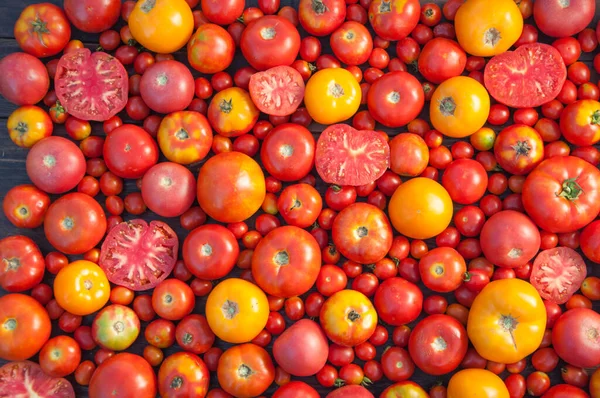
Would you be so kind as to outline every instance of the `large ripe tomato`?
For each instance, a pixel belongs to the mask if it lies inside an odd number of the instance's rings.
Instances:
[[[206,317],[211,329],[221,340],[231,343],[245,343],[251,341],[265,328],[269,315],[269,303],[264,292],[254,284],[238,278],[228,278],[216,285],[210,293],[206,302]]]
[[[543,396],[545,398],[589,398],[589,395],[583,390],[579,388],[572,385],[566,384],[556,384],[546,391]],[[593,398],[597,398],[594,395]]]
[[[580,287],[587,274],[587,267],[581,255],[574,250],[567,247],[557,247],[545,250],[538,254],[535,260],[531,271],[530,282],[538,291],[542,298],[560,304],[566,303]]]
[[[407,124],[418,116],[423,108],[425,99],[421,83],[412,75],[406,72],[400,71],[390,72],[377,79],[371,86],[368,92],[367,101],[369,112],[376,121],[388,127],[399,127]]]
[[[42,100],[48,91],[50,83],[48,72],[44,64],[37,58],[31,55],[24,53],[16,52],[3,57],[0,61],[0,77],[0,95],[10,102],[19,106],[36,104]]]
[[[467,324],[467,330],[470,341],[481,356],[488,360],[503,363],[511,363],[518,362],[532,353],[538,348],[542,340],[546,326],[546,311],[542,300],[535,288],[528,283],[520,279],[513,278],[493,281],[486,285],[476,297],[470,309]]]
[[[46,214],[44,224],[44,233],[50,244],[60,251],[66,254],[82,254],[95,247],[102,239],[106,231],[106,218],[103,208],[91,197],[82,193],[74,192],[61,197],[51,204]]]
[[[541,242],[540,234],[535,224],[525,214],[512,210],[506,210],[493,214],[485,223],[481,231],[480,238],[481,248],[486,258],[494,265],[507,268],[515,268],[524,265],[529,261],[532,260],[539,250]]]
[[[327,36],[337,29],[344,21],[346,16],[346,3],[342,0],[300,0],[298,7],[298,18],[301,25],[310,35],[317,36]]]
[[[210,124],[218,134],[228,137],[236,137],[244,134],[250,131],[258,119],[260,112],[256,107],[247,91],[238,87],[231,87],[217,93],[212,99],[209,106],[207,115]]]
[[[396,398],[400,397],[419,398],[429,398],[429,396],[424,389],[417,384],[411,381],[403,381],[393,384],[388,387],[381,393],[380,398]]]
[[[277,206],[279,213],[287,224],[302,228],[308,228],[316,222],[323,208],[323,202],[319,192],[313,186],[304,183],[287,186],[281,193],[277,201]]]
[[[99,262],[100,267],[104,270],[109,280],[116,285],[123,286],[136,291],[150,290],[164,280],[172,271],[177,260],[178,244],[177,234],[165,223],[161,221],[151,221],[150,224],[140,218],[126,222],[122,222],[111,229],[102,245]]]
[[[539,133],[533,128],[523,124],[514,124],[502,130],[497,136],[494,145],[494,155],[500,167],[508,173],[516,175],[525,175],[532,171],[544,158],[544,143]]]
[[[203,360],[193,353],[185,352],[177,352],[167,357],[162,363],[158,372],[158,391],[161,396],[175,398],[196,397],[201,398],[205,397],[208,392],[210,374],[208,369]]]
[[[475,368],[473,369],[464,369],[454,374],[450,379],[447,390],[447,398],[454,398],[477,397],[479,396],[491,398],[509,398],[510,395],[506,386],[500,377],[488,370]]]
[[[274,229],[262,238],[254,250],[252,257],[252,275],[258,286],[269,295],[287,298],[301,295],[307,292],[314,284],[318,276],[321,264],[321,250],[315,238],[307,231],[295,226],[283,226]]]
[[[98,51],[92,53],[89,49],[84,48],[71,51],[62,56],[57,66],[54,82],[57,98],[69,114],[83,120],[105,121],[123,110],[127,104],[128,96],[128,74],[123,65],[114,57],[106,53]]]
[[[71,28],[63,9],[53,4],[46,3],[28,5],[21,13],[14,27],[14,36],[23,51],[36,57],[41,58],[55,55],[62,51],[69,41],[71,36]]]
[[[157,134],[157,141],[161,151],[166,158],[171,161],[179,164],[188,165],[199,161],[205,158],[208,154],[211,148],[213,140],[213,134],[212,129],[206,117],[199,112],[191,111],[181,111],[172,113],[164,117],[161,122]]]
[[[366,62],[369,58],[373,49],[373,41],[370,33],[364,25],[355,21],[348,21],[343,23],[340,27],[333,32],[330,37],[330,45],[334,55],[343,63],[347,65],[360,65]]]
[[[552,46],[540,43],[521,45],[514,51],[501,54],[493,58],[487,63],[484,73],[484,83],[491,96],[499,102],[511,107],[522,108],[539,106],[552,100],[560,93],[567,76],[566,66],[559,52]]]
[[[473,134],[479,130],[486,122],[489,114],[490,106],[490,101],[489,96],[484,86],[474,79],[466,76],[456,76],[445,81],[436,88],[430,102],[430,117],[434,128],[447,136],[455,138],[462,138]]]
[[[296,181],[305,177],[311,170],[314,164],[315,141],[310,131],[306,128],[297,124],[286,123],[277,126],[270,131],[262,143],[260,156],[262,163],[269,174],[281,181]]]
[[[354,203],[343,210],[337,215],[334,221],[332,231],[333,243],[343,256],[352,261],[362,264],[373,264],[385,257],[392,245],[393,235],[390,223],[385,213],[375,206],[367,203]]]
[[[383,175],[389,166],[390,150],[387,141],[383,135],[371,130],[357,130],[346,124],[336,124],[326,128],[320,135],[316,145],[315,158],[315,167],[318,173],[326,183],[342,186],[359,186],[371,183]]]
[[[462,283],[464,274],[467,270],[465,261],[461,254],[451,247],[438,247],[431,250],[420,259],[419,264],[419,270],[422,281],[426,287],[433,291],[445,293],[456,290]]]
[[[394,41],[400,40],[408,36],[418,24],[421,11],[420,1],[416,0],[375,0],[370,3],[368,11],[368,18],[376,34],[385,40]]]
[[[292,381],[283,385],[276,390],[272,396],[272,398],[320,398],[319,392],[312,387],[306,383],[301,381]]]
[[[580,245],[581,249],[587,258],[592,261],[596,263],[600,263],[600,221],[593,221],[584,228],[581,233],[580,238]]]
[[[600,365],[600,314],[591,309],[585,308],[576,308],[566,311],[556,322],[552,330],[552,345],[561,359],[574,366],[585,368],[594,368]]]
[[[545,34],[552,37],[565,37],[575,35],[587,27],[592,21],[595,14],[596,4],[594,0],[571,0],[567,2],[559,0],[535,0],[533,8],[533,16],[537,27]]]
[[[84,156],[80,149],[72,142],[64,138],[56,136],[52,136],[43,139],[33,146],[27,155],[26,164],[27,173],[30,179],[37,187],[46,192],[54,194],[60,194],[75,188],[84,176],[86,171],[86,164]]]
[[[465,205],[474,203],[480,200],[486,192],[488,184],[488,178],[486,170],[478,161],[471,159],[457,159],[449,164],[444,171],[442,178],[442,184],[447,191],[454,202]]]
[[[6,237],[0,241],[0,287],[8,292],[21,292],[32,288],[40,283],[44,275],[45,267],[44,258],[38,247],[33,240],[28,237],[20,235]]]
[[[556,233],[566,233],[575,231],[590,223],[600,213],[600,171],[593,165],[579,158],[571,156],[558,156],[546,160],[541,163],[528,175],[523,186],[522,197],[523,205],[527,213],[540,228],[546,231]]]
[[[233,60],[235,52],[235,43],[229,32],[220,26],[215,24],[208,23],[200,26],[192,36],[187,45],[187,51],[188,61],[191,66],[198,71],[205,74],[213,74],[227,69],[231,64]]]
[[[261,395],[273,383],[275,376],[275,368],[268,352],[263,348],[255,344],[249,343],[228,348],[221,356],[218,363],[217,376],[220,386],[228,393],[236,397],[243,398],[251,398]]]
[[[7,130],[12,141],[17,145],[24,148],[29,148],[41,140],[52,135],[53,129],[53,125],[52,120],[46,111],[41,108],[34,105],[27,105],[19,108],[12,112],[7,121]]]
[[[309,319],[301,319],[292,325],[281,334],[275,341],[273,345],[273,355],[277,363],[284,370],[294,376],[298,376],[302,377],[315,375],[320,370],[321,370],[327,361],[329,350],[327,338],[320,326],[315,322]],[[306,355],[309,351],[311,355]]]
[[[465,52],[456,41],[441,37],[437,37],[425,44],[418,58],[418,70],[424,78],[433,83],[438,84],[452,77],[461,75],[466,65],[467,57]]]
[[[427,239],[435,236],[442,232],[451,223],[453,212],[453,204],[450,196],[444,187],[432,179],[419,177],[407,181],[399,186],[391,197],[388,208],[390,220],[395,229],[403,235],[415,239]]]
[[[3,210],[6,217],[13,225],[19,228],[36,228],[42,225],[45,215],[50,204],[50,198],[48,194],[37,188],[33,185],[27,184],[12,187],[6,194],[3,200]]]
[[[374,395],[370,393],[368,389],[361,385],[348,385],[338,388],[327,394],[326,398],[344,398],[348,397],[359,398],[374,398]],[[415,398],[421,398],[420,396]]]
[[[84,32],[91,33],[99,33],[109,29],[118,21],[121,9],[121,0],[65,0],[63,5],[66,14],[71,23],[78,29]]]
[[[266,70],[268,71],[254,73],[250,78],[249,87],[249,92],[254,103],[260,111],[269,115],[278,116],[285,116],[293,114],[301,103],[304,97],[305,85],[301,74],[296,69],[283,65]]]
[[[577,101],[569,105],[561,112],[560,121],[560,128],[562,135],[569,143],[579,146],[590,146],[596,144],[600,139],[600,102],[590,99]]]
[[[259,165],[250,157],[239,152],[225,152],[212,157],[201,167],[198,177],[197,193],[200,206],[209,216],[220,222],[231,223],[243,221],[249,218],[260,208],[266,195],[266,191],[264,175]]]
[[[120,351],[125,350],[131,346],[137,338],[140,332],[140,321],[134,310],[126,306],[117,304],[112,304],[105,307],[97,313],[93,321],[91,331],[94,342],[103,348],[115,351]]]
[[[141,178],[151,167],[157,163],[159,154],[158,148],[156,143],[150,135],[143,129],[137,126],[130,124],[125,124],[113,130],[106,138],[103,148],[103,155],[107,166],[110,171],[120,177],[132,179]]]
[[[421,174],[426,168],[429,162],[429,149],[423,139],[419,135],[412,133],[402,133],[397,135],[389,142],[390,150],[390,169],[395,173],[401,176],[415,177]]]
[[[411,332],[408,347],[409,352],[417,367],[428,374],[437,376],[449,373],[456,369],[462,361],[467,351],[469,342],[465,328],[458,320],[448,315],[440,314],[435,314],[427,317],[420,321]]]
[[[120,353],[110,357],[100,364],[93,374],[89,386],[89,398],[102,398],[111,396],[145,398],[155,398],[157,392],[156,381],[156,377],[152,368],[148,362],[141,356],[129,353]]]
[[[276,66],[285,65],[289,66],[296,60],[300,47],[300,34],[294,25],[287,19],[281,16],[275,15],[266,15],[255,20],[248,24],[241,35],[240,46],[243,55],[250,65],[257,70],[265,70]]]
[[[19,361],[27,359],[34,355],[39,351],[50,336],[51,328],[50,319],[46,310],[38,301],[31,297],[20,293],[12,293],[0,297],[0,339],[2,343],[0,346],[0,358],[9,361]]]
[[[392,326],[400,326],[412,322],[420,315],[423,304],[423,294],[418,286],[400,277],[393,277],[387,279],[380,284],[375,294],[373,302],[381,320]]]
[[[0,396],[7,397],[25,397],[52,398],[75,398],[76,396],[73,387],[69,381],[63,378],[55,378],[47,375],[38,364],[30,361],[18,361],[4,364],[0,369]]]
[[[152,51],[163,54],[173,53],[185,46],[193,33],[194,23],[194,18],[190,7],[185,0],[140,0],[136,4],[128,19],[128,25],[134,39],[144,47]]]
[[[151,211],[163,217],[177,217],[181,215],[190,208],[196,198],[196,181],[194,176],[189,169],[179,164],[170,162],[161,162],[150,168],[144,175],[142,180],[141,193],[144,202]]]
[[[327,68],[320,70],[311,76],[306,86],[304,102],[308,113],[315,122],[326,125],[334,124],[347,120],[355,114],[359,107],[361,102],[362,94],[360,86],[358,82],[350,72],[342,68]]]
[[[156,112],[166,114],[173,112],[182,111],[189,106],[194,97],[195,85],[194,78],[188,67],[182,63],[174,60],[168,60],[155,63],[144,72],[140,81],[140,93],[143,100],[149,108]]]
[[[214,280],[222,278],[229,274],[235,265],[240,251],[238,243],[234,235],[229,229],[217,224],[207,224],[199,227],[191,231],[185,239],[182,250],[183,259],[186,267],[192,274],[198,278],[205,280]]]
[[[319,318],[321,326],[330,340],[339,345],[353,347],[366,341],[370,338],[377,326],[378,315],[369,298],[357,291],[346,289],[335,293],[326,300],[321,309]]]
[[[83,260],[79,260],[71,263],[60,270],[57,275],[54,281],[54,292],[57,303],[64,309],[72,314],[82,316],[88,315],[101,309],[108,301],[110,294],[110,285],[105,273],[100,267],[91,261]]]
[[[523,16],[514,0],[503,0],[497,1],[492,5],[486,0],[469,0],[459,7],[455,17],[456,36],[462,48],[468,53],[475,56],[488,57],[503,53],[509,49],[520,37],[523,29]]]

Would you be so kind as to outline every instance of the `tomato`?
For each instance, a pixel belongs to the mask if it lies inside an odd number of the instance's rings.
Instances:
[[[468,345],[468,340],[466,331],[462,324],[457,320],[447,315],[440,314],[429,316],[420,321],[415,327],[410,336],[409,345],[408,349],[411,357],[415,362],[416,366],[428,374],[435,375],[442,375],[450,372],[457,368],[463,359],[467,351]]]
[[[411,381],[400,381],[388,387],[381,393],[380,398],[410,397],[411,398],[427,398],[430,396],[419,385]],[[366,394],[364,397],[367,398]]]
[[[394,228],[403,235],[415,239],[427,239],[435,236],[442,232],[449,224],[452,218],[453,206],[450,196],[444,187],[431,179],[420,177],[408,181],[399,186],[391,197],[389,204],[389,217]]]
[[[368,108],[370,113],[376,121],[388,127],[399,127],[407,124],[418,116],[423,108],[424,104],[424,93],[421,85],[415,77],[406,72],[397,71],[388,73],[377,79],[371,86],[368,92],[367,99]]]
[[[459,159],[450,163],[444,171],[442,178],[442,184],[447,191],[454,202],[462,204],[471,204],[480,200],[486,192],[486,188],[488,184],[488,178],[485,168],[478,162],[471,159]]]
[[[272,398],[319,398],[320,396],[318,392],[312,387],[304,382],[300,381],[293,381],[285,384],[280,387],[276,390],[272,396]]]
[[[282,191],[277,202],[278,211],[287,224],[302,228],[307,228],[315,223],[322,209],[322,200],[318,190],[307,184],[295,184],[289,186]]]
[[[597,238],[598,236],[598,229],[600,226],[600,222],[594,221],[585,227],[581,233],[580,240],[581,249],[587,258],[596,263],[600,263],[600,243]]]
[[[348,347],[352,347],[367,341],[373,333],[377,325],[377,313],[370,300],[363,294],[354,290],[341,290],[328,298],[323,305],[319,318],[321,326],[330,340],[336,344]]]
[[[162,363],[158,372],[158,391],[161,396],[178,397],[186,397],[190,396],[203,397],[207,395],[209,384],[209,371],[205,363],[197,355],[187,352],[177,352],[167,357]]]
[[[190,208],[196,197],[196,181],[192,173],[185,167],[176,163],[168,162],[163,162],[153,166],[143,176],[141,192],[144,201],[150,210],[159,215],[165,217],[177,217],[181,215]]]
[[[343,63],[347,65],[360,65],[366,62],[369,58],[373,49],[373,42],[370,34],[368,30],[364,25],[354,21],[348,21],[343,23],[340,27],[333,32],[330,37],[330,45],[334,55]]]
[[[54,85],[58,99],[69,114],[83,120],[105,121],[123,110],[128,102],[128,75],[123,65],[114,57],[106,53],[98,51],[93,53],[88,49],[83,48],[68,53],[62,56],[58,64]]]
[[[218,134],[228,137],[236,137],[244,134],[250,131],[256,123],[260,112],[254,104],[248,92],[242,88],[232,87],[221,91],[216,94],[211,101],[208,110],[208,119],[211,125]]]
[[[227,392],[237,397],[244,398],[248,398],[257,396],[263,393],[271,384],[274,380],[275,376],[275,369],[271,359],[267,351],[261,347],[250,343],[234,346],[224,351],[219,361],[217,372],[217,377],[220,385]]]
[[[452,376],[448,385],[447,394],[447,398],[468,398],[481,396],[485,396],[491,398],[509,398],[509,393],[507,388],[501,378],[489,371],[484,369],[466,369],[458,372]]]
[[[401,176],[415,177],[421,174],[425,169],[429,162],[429,151],[426,142],[419,135],[411,133],[402,133],[397,135],[389,142],[390,150],[390,170]]]
[[[513,363],[519,361],[534,352],[539,346],[542,340],[546,324],[546,310],[541,298],[535,288],[525,281],[515,278],[498,280],[491,282],[476,296],[469,312],[467,327],[469,338],[479,354],[489,360],[502,363]]]
[[[306,85],[304,102],[307,110],[312,119],[318,123],[326,125],[330,125],[344,121],[350,118],[355,114],[359,107],[361,102],[362,94],[359,83],[350,72],[342,68],[324,68],[313,74]]]
[[[570,143],[579,146],[590,146],[596,144],[600,139],[600,127],[597,125],[600,124],[600,102],[589,99],[574,102],[566,107],[561,114],[560,119],[560,129],[564,138]]]
[[[298,17],[300,25],[310,34],[316,36],[326,36],[331,34],[343,23],[347,13],[345,1],[339,0],[326,0],[322,1],[304,0],[300,0],[298,7]]]
[[[267,135],[262,144],[260,156],[262,163],[269,174],[281,181],[295,181],[304,178],[312,169],[314,162],[314,158],[315,142],[313,136],[307,128],[296,124],[284,123],[272,129]]]
[[[476,56],[489,57],[504,53],[519,39],[523,29],[523,16],[514,0],[503,0],[496,3],[492,11],[488,2],[484,0],[468,0],[456,11],[455,23],[457,39],[463,49],[468,53]]]
[[[36,396],[40,398],[73,398],[76,396],[73,388],[70,382],[63,378],[52,377],[45,373],[41,366],[36,363],[29,361],[18,361],[4,364],[0,369],[0,395],[11,396]]]
[[[53,129],[52,121],[49,115],[42,109],[33,105],[27,105],[14,110],[9,117],[7,123],[7,127],[11,140],[20,147],[29,148],[41,140],[52,135]]]
[[[421,313],[423,302],[423,294],[416,285],[400,277],[393,277],[385,280],[378,287],[373,301],[378,314],[381,320],[392,326],[400,326],[414,321]]]
[[[261,206],[264,200],[266,193],[264,176],[260,167],[252,158],[238,152],[227,152],[216,155],[203,164],[199,172],[197,189],[198,201],[203,210],[211,217],[218,221],[227,223],[244,221],[254,214]]]
[[[489,96],[483,85],[474,79],[464,76],[458,76],[449,79],[440,84],[436,89],[432,97],[430,105],[430,116],[433,127],[444,135],[455,138],[460,138],[468,136],[478,131],[485,123],[489,115],[490,103]]]
[[[568,156],[551,158],[544,161],[530,173],[525,181],[522,194],[523,204],[527,213],[537,225],[545,231],[557,233],[572,232],[590,223],[596,216],[600,210],[599,188],[600,180],[600,173],[596,167],[579,158]]]
[[[180,320],[191,313],[195,305],[195,297],[191,288],[186,283],[174,278],[170,278],[163,281],[157,285],[152,294],[152,306],[156,313],[162,318],[173,321]]]
[[[207,74],[213,74],[227,69],[231,64],[233,60],[235,51],[235,44],[229,32],[220,26],[215,24],[208,23],[200,26],[192,36],[187,45],[188,62],[193,68],[202,73]]]
[[[558,304],[565,304],[571,297],[580,287],[586,276],[587,270],[585,263],[582,257],[572,249],[565,247],[557,247],[542,251],[536,258],[533,265],[530,281],[544,299],[550,300]]]
[[[94,340],[100,347],[116,351],[121,351],[130,347],[136,340],[140,332],[140,322],[138,317],[132,309],[123,305],[113,304],[104,308],[96,315],[92,324],[92,335]]]
[[[45,266],[44,258],[38,247],[32,239],[22,235],[13,235],[0,240],[0,287],[6,291],[13,293],[28,290],[39,284],[42,280],[44,274]]]
[[[418,70],[424,78],[433,83],[438,84],[452,77],[461,75],[464,70],[467,60],[466,54],[457,42],[442,37],[438,37],[430,41],[424,46],[418,59]]]
[[[544,145],[542,139],[536,130],[528,126],[521,124],[514,124],[502,130],[496,138],[494,145],[494,155],[500,166],[504,170],[514,175],[526,175],[538,165],[543,160],[544,152]]]
[[[552,46],[540,43],[521,45],[514,51],[501,54],[491,59],[486,66],[484,74],[484,83],[491,96],[501,103],[516,108],[537,107],[555,98],[561,90],[566,78],[566,68],[559,52]]]
[[[369,390],[361,385],[348,385],[336,389],[328,394],[325,398],[341,398],[345,397],[362,398],[374,398],[374,395],[369,392]]]
[[[261,112],[275,116],[286,116],[294,113],[303,100],[305,86],[303,79],[299,72],[295,68],[283,65],[268,69],[267,71],[254,73],[250,78],[249,85],[249,91],[253,102]]]
[[[43,63],[34,56],[24,53],[15,52],[3,57],[0,61],[0,75],[4,77],[0,81],[0,95],[10,102],[19,106],[36,104],[44,98],[48,91],[50,82],[47,70]]]
[[[589,389],[592,396],[592,398],[598,398],[598,397],[600,393],[600,371],[596,370],[592,375],[590,379]]]
[[[43,222],[44,217],[50,203],[50,199],[49,195],[32,185],[25,184],[13,187],[7,192],[3,200],[3,206],[4,214],[11,223],[17,227],[22,228],[38,228]]]
[[[414,362],[406,349],[399,347],[390,347],[385,350],[381,357],[381,363],[382,371],[386,378],[395,382],[409,379],[414,374],[415,368]]]
[[[389,146],[385,138],[377,132],[368,130],[356,130],[347,124],[336,124],[326,128],[320,135],[317,144],[315,154],[315,167],[318,173],[325,182],[342,186],[357,186],[364,185],[381,177],[388,167],[389,163]]]
[[[110,295],[110,286],[107,278],[103,270],[97,265],[89,261],[83,260],[79,260],[71,263],[59,271],[54,281],[54,291],[56,300],[61,307],[72,314],[83,316],[96,312],[104,306],[108,300]]]
[[[281,334],[275,341],[273,347],[273,355],[277,363],[286,371],[294,376],[311,376],[317,373],[325,364],[328,357],[329,349],[326,335],[316,322],[308,319],[303,319],[296,322]],[[307,350],[314,354],[306,356]]]
[[[67,254],[83,254],[97,245],[104,236],[106,229],[106,220],[104,211],[94,199],[87,195],[80,193],[70,193],[58,199],[50,205],[45,217],[44,232],[49,242],[58,250]]]
[[[575,308],[567,311],[557,320],[552,330],[552,344],[559,356],[565,361],[573,366],[585,368],[592,368],[598,366],[600,355],[600,315],[596,312],[590,309],[584,308]]]
[[[140,127],[130,124],[126,124],[117,128],[110,133],[105,140],[103,149],[104,159],[110,171],[120,177],[133,179],[142,177],[158,160],[158,149],[156,143],[148,133]],[[133,156],[129,153],[137,155]]]
[[[151,51],[164,54],[172,53],[182,48],[189,40],[193,32],[194,24],[194,20],[192,12],[188,4],[183,0],[145,0],[137,2],[128,19],[128,25],[135,40],[145,48]]]
[[[453,291],[461,285],[463,276],[467,269],[464,259],[457,251],[452,248],[446,247],[439,247],[430,251],[421,258],[419,262],[419,267],[421,278],[426,287],[436,292],[449,292]]]
[[[237,0],[220,1],[210,0],[201,0],[201,9],[206,22],[210,21],[210,22],[221,25],[228,25],[232,24],[237,20],[239,21],[250,22],[245,20],[243,15],[244,9],[244,2]]]
[[[64,12],[60,7],[52,4],[33,4],[24,8],[14,26],[14,36],[22,49],[27,53],[39,58],[48,57],[58,54],[67,44],[70,39],[71,33],[70,25]]]
[[[165,61],[156,63],[149,67],[143,75],[140,81],[140,93],[143,100],[153,111],[166,114],[173,112],[182,111],[189,106],[194,97],[195,87],[195,82],[193,76],[187,66],[180,62],[173,60],[167,60]]]
[[[416,27],[419,21],[421,10],[420,2],[416,0],[399,0],[395,1],[373,0],[368,7],[368,18],[373,29],[380,38],[391,41],[395,41],[400,40],[408,36],[411,31]]]
[[[590,0],[574,0],[568,3],[564,3],[554,0],[542,0],[534,2],[533,15],[536,26],[545,34],[552,37],[563,37],[572,36],[578,33],[588,26],[592,21],[595,11],[595,2]]]
[[[198,227],[192,231],[186,238],[183,245],[183,259],[187,268],[194,275],[199,278],[209,280],[219,279],[227,275],[233,268],[239,254],[239,247],[235,236],[226,228],[222,226],[212,224]]]
[[[259,71],[282,65],[291,65],[295,60],[298,54],[300,47],[300,34],[294,25],[284,17],[272,15],[268,15],[259,18],[248,24],[241,37],[240,46],[242,53],[244,57],[252,67]]]
[[[212,129],[206,117],[198,112],[190,111],[173,112],[168,115],[161,121],[157,134],[157,141],[163,155],[169,160],[176,163],[187,165],[200,161],[206,157],[211,148],[213,137]]]
[[[81,31],[89,33],[99,33],[109,29],[116,23],[120,15],[121,7],[121,0],[65,0],[63,6],[67,17],[74,26]]]
[[[146,398],[153,398],[157,395],[156,379],[153,369],[145,359],[140,356],[129,353],[121,353],[112,356],[101,363],[93,374],[89,386],[89,394],[90,398],[97,398],[109,396],[114,396]]]
[[[577,387],[566,384],[558,384],[553,386],[544,393],[543,398],[559,398],[563,397],[582,398],[588,398],[589,396],[585,391]]]

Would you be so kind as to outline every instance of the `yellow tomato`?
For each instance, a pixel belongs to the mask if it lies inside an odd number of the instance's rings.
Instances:
[[[144,47],[154,52],[166,54],[174,52],[185,46],[193,33],[194,23],[194,18],[191,9],[185,0],[139,0],[130,15],[128,22],[131,33],[134,39]]]
[[[600,368],[598,368],[592,375],[590,379],[589,390],[590,390],[591,398],[600,398]]]
[[[521,11],[514,0],[468,0],[458,8],[455,18],[455,26],[457,39],[462,48],[468,53],[477,56],[488,57],[503,53],[508,50],[520,38],[523,28],[523,19]]]
[[[458,76],[449,79],[440,84],[435,91],[430,102],[430,116],[433,127],[443,134],[450,137],[459,138],[470,136],[483,127],[488,118],[490,107],[490,100],[489,95],[484,86],[474,79],[466,76]]]
[[[510,395],[506,386],[501,378],[490,371],[483,369],[466,369],[460,371],[453,375],[449,382],[447,390],[447,398],[509,398]]]
[[[212,290],[207,299],[206,306],[206,318],[211,329],[217,337],[227,342],[236,344],[248,342],[257,336],[264,328],[267,322],[269,314],[269,304],[265,293],[252,283],[239,278],[231,278],[221,282]]]
[[[467,325],[467,330],[469,338],[478,353],[485,359],[505,364],[517,362],[534,352],[541,344],[546,326],[546,311],[542,300],[536,289],[528,282],[518,279],[504,279],[490,282],[476,297],[470,309]]]
[[[469,137],[471,145],[478,151],[487,151],[493,148],[496,137],[495,131],[490,128],[486,127],[482,127]]]
[[[67,311],[75,315],[85,316],[100,310],[107,302],[110,296],[110,284],[103,270],[96,264],[92,262],[84,260],[79,260],[71,263],[59,271],[54,281],[54,292],[55,298],[60,306]]]
[[[258,119],[260,112],[256,107],[247,91],[238,87],[231,87],[217,93],[212,99],[207,112],[208,120],[218,134],[228,137],[236,137],[244,134],[250,131]]]
[[[12,112],[7,121],[7,127],[11,140],[20,147],[29,148],[42,139],[51,135],[53,131],[53,123],[48,113],[38,106],[32,105],[27,105],[19,108]]]
[[[213,139],[212,129],[206,117],[198,112],[192,111],[182,111],[172,113],[164,117],[159,127],[157,134],[157,140],[161,151],[169,161],[185,165],[197,162],[205,158],[210,151]]]
[[[398,187],[390,199],[388,210],[392,224],[397,231],[406,236],[415,239],[427,239],[435,236],[442,232],[450,223],[453,213],[453,205],[450,196],[444,187],[432,179],[420,177],[409,180]]]
[[[326,125],[338,123],[347,120],[355,114],[360,105],[362,93],[358,82],[352,73],[342,68],[327,68],[319,71],[312,76],[306,85],[304,101],[307,110],[311,117],[318,123]]]

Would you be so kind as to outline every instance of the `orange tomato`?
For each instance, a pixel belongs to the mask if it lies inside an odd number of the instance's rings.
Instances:
[[[213,134],[211,126],[205,116],[198,112],[192,111],[181,111],[169,114],[162,120],[157,133],[157,140],[161,151],[167,159],[173,162],[185,165],[197,162],[205,158],[211,149],[213,138]]]
[[[29,148],[42,139],[52,135],[53,129],[53,123],[48,113],[38,106],[32,105],[27,105],[19,108],[12,112],[7,121],[7,127],[11,140],[17,145],[24,148]]]
[[[402,133],[393,138],[389,143],[390,147],[390,169],[398,175],[414,177],[419,175],[424,171],[428,164],[429,160],[429,149],[423,138],[416,134],[412,133]]]
[[[105,273],[99,266],[92,262],[84,260],[79,260],[71,263],[59,271],[54,281],[54,290],[55,298],[60,306],[67,311],[75,315],[85,316],[100,310],[107,302],[110,296],[110,285]]]
[[[319,71],[313,74],[306,85],[304,101],[307,110],[312,119],[318,123],[328,125],[333,124],[347,120],[355,114],[360,105],[362,94],[359,83],[350,72],[342,68],[327,68]]]
[[[600,369],[597,369],[592,375],[590,379],[589,389],[590,389],[591,398],[600,398]]]
[[[236,137],[249,132],[257,121],[260,113],[254,104],[248,92],[242,88],[236,87],[231,87],[217,93],[211,101],[207,113],[210,123],[218,134],[228,137]]]
[[[509,398],[510,394],[502,379],[490,371],[483,369],[464,369],[453,375],[448,385],[447,392],[447,398],[477,398],[481,397],[492,398]]]

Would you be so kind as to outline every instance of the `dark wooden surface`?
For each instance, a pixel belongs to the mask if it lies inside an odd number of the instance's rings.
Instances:
[[[3,199],[7,191],[15,185],[30,183],[25,171],[25,158],[28,151],[13,144],[6,131],[6,120],[16,106],[0,98],[0,199]],[[25,5],[37,3],[33,0],[2,0],[0,4],[0,57],[20,50],[13,37],[13,25]],[[42,228],[31,230],[21,230],[14,227],[4,216],[0,214],[0,238],[18,234],[29,236],[38,243],[44,254],[53,250],[45,238]],[[440,382],[446,386],[451,374],[435,378],[417,370],[411,379],[427,390]],[[73,28],[72,38],[81,40],[92,49],[97,46],[98,35],[82,33]],[[165,220],[177,231],[181,244],[187,232],[180,227],[178,218]],[[143,332],[129,351],[140,354],[146,345]],[[393,382],[382,380],[369,387],[376,396]],[[320,387],[315,378],[311,377],[302,379],[316,388],[323,397],[331,390]],[[233,74],[236,68],[246,64],[239,51],[229,72]],[[78,396],[83,397],[87,396],[87,388],[80,386],[70,377]],[[588,274],[600,276],[600,265],[588,263]],[[126,181],[123,195],[136,190],[135,181]],[[204,314],[205,298],[197,299],[195,312]],[[554,384],[561,382],[559,365],[551,375]],[[93,135],[103,135],[101,123],[94,123],[93,128]],[[55,135],[66,136],[64,126],[55,126]],[[316,137],[323,127],[313,123],[310,128]],[[590,65],[595,53],[584,54],[582,58]],[[282,0],[282,5],[297,6],[298,0]],[[147,212],[141,217],[148,220],[160,218],[154,214]],[[165,357],[179,349],[177,345],[165,350]],[[211,374],[211,388],[218,386],[215,374]],[[271,396],[277,387],[273,385],[266,391],[265,396]],[[402,128],[393,130],[382,128],[392,135],[402,132]],[[47,274],[43,281],[52,285],[53,275]],[[93,352],[83,352],[83,359],[93,359]],[[53,326],[53,335],[62,333],[54,321]],[[185,54],[181,52],[175,55],[178,60],[185,61]],[[84,319],[84,324],[90,325],[94,316],[89,316]],[[325,184],[319,180],[318,187],[322,193],[325,189]],[[328,41],[324,39],[323,44],[324,51],[329,51]],[[228,345],[218,340],[216,345],[225,349]],[[533,371],[529,361],[525,375]],[[61,5],[63,0],[48,0],[52,3]],[[421,117],[427,118],[427,103]],[[378,350],[378,360],[385,346],[380,346]],[[104,199],[100,194],[96,199],[103,205]],[[600,311],[600,303],[596,302],[594,307],[596,311]],[[256,0],[248,0],[246,5],[255,5]],[[446,296],[450,302],[454,302],[454,297],[450,294]],[[445,139],[444,145],[451,145],[453,141]],[[195,165],[191,169],[196,174],[199,166]],[[124,121],[128,123],[127,114],[122,114]],[[237,277],[239,270],[235,269],[232,274]],[[445,0],[434,0],[439,4],[443,4]],[[434,247],[434,242],[429,241],[429,248]],[[124,214],[126,220],[134,217]],[[421,285],[427,295],[431,293]],[[592,81],[598,81],[595,74]],[[0,289],[0,295],[7,294]],[[533,23],[532,18],[525,23]],[[139,294],[151,294],[151,292],[143,292]],[[548,42],[547,37],[541,40]],[[391,328],[389,344],[391,344]],[[0,365],[5,362],[0,359]],[[419,319],[424,318],[423,313]],[[599,16],[594,21],[594,26]],[[253,225],[251,220],[248,225]],[[415,322],[409,326],[414,326]],[[506,377],[506,373],[501,376]]]

